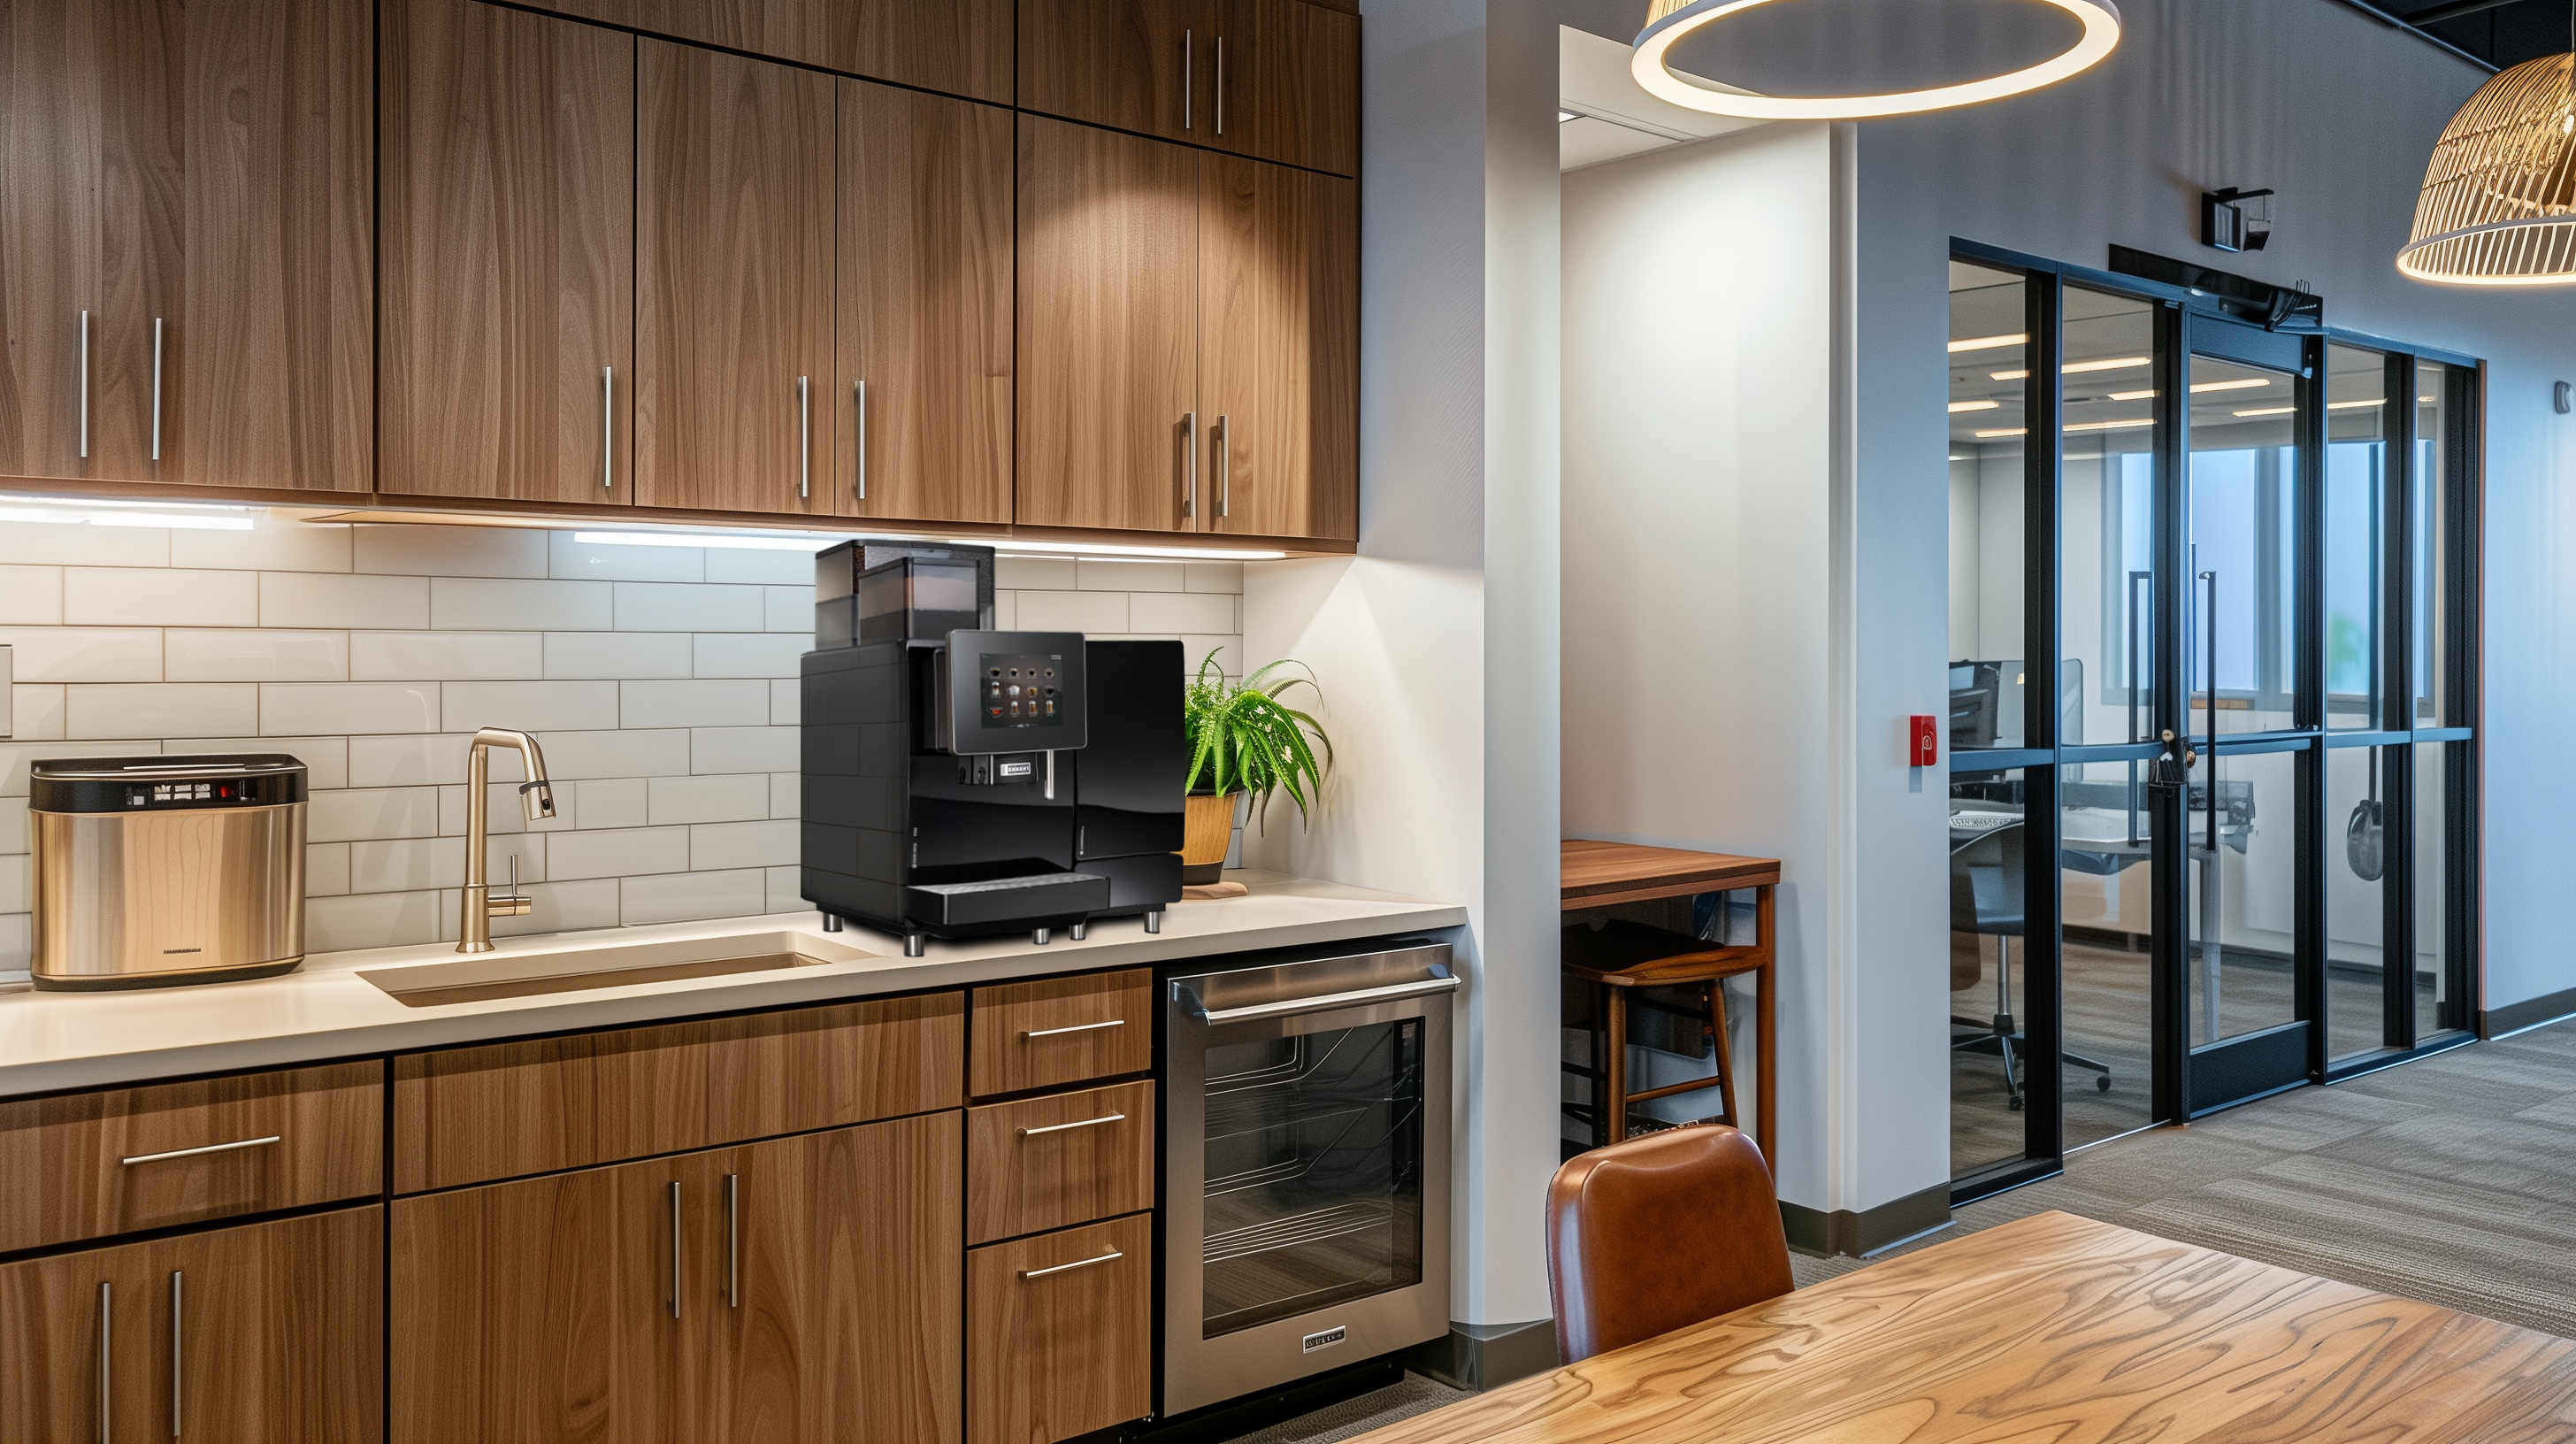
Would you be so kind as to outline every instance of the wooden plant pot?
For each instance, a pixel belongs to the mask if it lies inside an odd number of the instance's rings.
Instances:
[[[1189,795],[1186,800],[1182,869],[1184,885],[1203,886],[1218,883],[1229,848],[1238,793]]]

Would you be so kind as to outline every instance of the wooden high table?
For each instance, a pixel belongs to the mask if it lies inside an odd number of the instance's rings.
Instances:
[[[2576,1342],[2051,1211],[1852,1271],[1806,1289],[1408,1419],[1361,1437],[1363,1444],[2084,1444],[2131,1440],[2170,1444],[2453,1444],[2576,1439]]]
[[[1606,1130],[1613,1141],[1623,1132],[1629,1102],[1715,1085],[1718,1079],[1632,1093],[1626,1088],[1624,1008],[1619,1004],[1620,990],[1717,979],[1748,972],[1756,976],[1756,1141],[1776,1179],[1776,948],[1774,890],[1782,872],[1779,860],[1585,840],[1564,840],[1561,845],[1561,909],[1570,912],[1621,904],[1743,889],[1756,892],[1756,936],[1749,946],[1715,946],[1612,969],[1569,967],[1569,971],[1609,989],[1608,1029],[1595,1116],[1619,1121],[1619,1128]],[[1731,1083],[1720,1090],[1730,1114],[1734,1111]],[[1720,1079],[1724,1079],[1727,1053],[1720,1038]]]

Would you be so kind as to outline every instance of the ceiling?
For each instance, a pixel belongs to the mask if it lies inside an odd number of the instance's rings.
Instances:
[[[2426,0],[2372,0],[2378,8],[2418,26],[2465,51],[2500,67],[2570,50],[2571,0]]]
[[[1651,95],[1636,84],[1629,71],[1632,46],[1569,27],[1560,27],[1560,169],[1572,170],[1751,127],[1761,123],[1682,108]]]

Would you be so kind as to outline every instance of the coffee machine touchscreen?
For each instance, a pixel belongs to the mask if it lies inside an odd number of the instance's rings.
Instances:
[[[1020,729],[1044,728],[1061,729],[1066,718],[1062,655],[983,653],[982,658],[984,727]],[[1032,738],[1031,746],[1042,745]]]

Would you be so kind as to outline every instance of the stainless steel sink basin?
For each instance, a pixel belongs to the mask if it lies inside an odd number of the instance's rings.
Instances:
[[[407,1007],[426,1007],[861,960],[879,956],[792,930],[729,937],[511,951],[507,950],[452,961],[360,970],[358,975]]]

